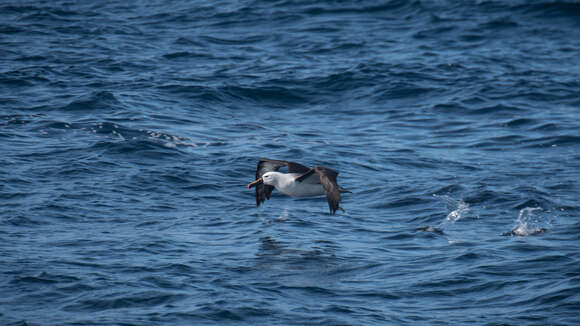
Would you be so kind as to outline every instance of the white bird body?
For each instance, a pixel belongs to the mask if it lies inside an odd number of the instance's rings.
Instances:
[[[325,191],[320,183],[317,175],[308,178],[302,182],[294,181],[302,174],[293,173],[267,172],[262,176],[264,184],[273,186],[282,193],[294,197],[308,197],[325,195]]]

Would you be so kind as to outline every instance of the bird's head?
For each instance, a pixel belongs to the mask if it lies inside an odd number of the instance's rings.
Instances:
[[[275,185],[276,179],[275,177],[276,173],[274,172],[266,172],[259,178],[252,182],[248,184],[248,189],[252,188],[252,187],[260,184],[271,185]]]
[[[275,177],[276,173],[274,172],[267,172],[262,176],[262,180],[264,184],[273,186],[275,183],[276,178]]]

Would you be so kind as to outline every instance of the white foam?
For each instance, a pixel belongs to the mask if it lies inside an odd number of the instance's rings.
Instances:
[[[465,216],[469,211],[469,205],[462,200],[459,200],[456,205],[456,209],[452,211],[447,215],[446,220],[455,222],[459,220]]]
[[[549,225],[549,223],[544,222],[541,217],[536,213],[542,211],[542,208],[537,207],[531,208],[532,207],[527,207],[520,210],[519,215],[516,221],[516,226],[512,229],[511,234],[521,236],[526,236],[543,232],[545,228],[541,226],[545,224]]]
[[[465,217],[470,211],[469,204],[465,203],[462,199],[456,200],[447,195],[433,195],[436,197],[442,199],[445,203],[448,209],[451,210],[445,218],[444,222],[455,222]]]

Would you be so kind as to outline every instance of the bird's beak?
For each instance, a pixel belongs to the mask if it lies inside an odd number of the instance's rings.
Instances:
[[[262,178],[259,178],[254,181],[248,184],[248,189],[249,189],[258,184],[262,184],[263,182]]]

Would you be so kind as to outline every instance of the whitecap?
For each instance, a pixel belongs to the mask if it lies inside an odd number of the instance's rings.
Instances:
[[[544,219],[539,213],[543,211],[543,209],[539,207],[525,207],[519,211],[519,215],[515,222],[517,224],[508,232],[503,233],[500,235],[509,236],[507,235],[516,236],[526,236],[539,234],[545,232],[551,224],[551,222]]]

